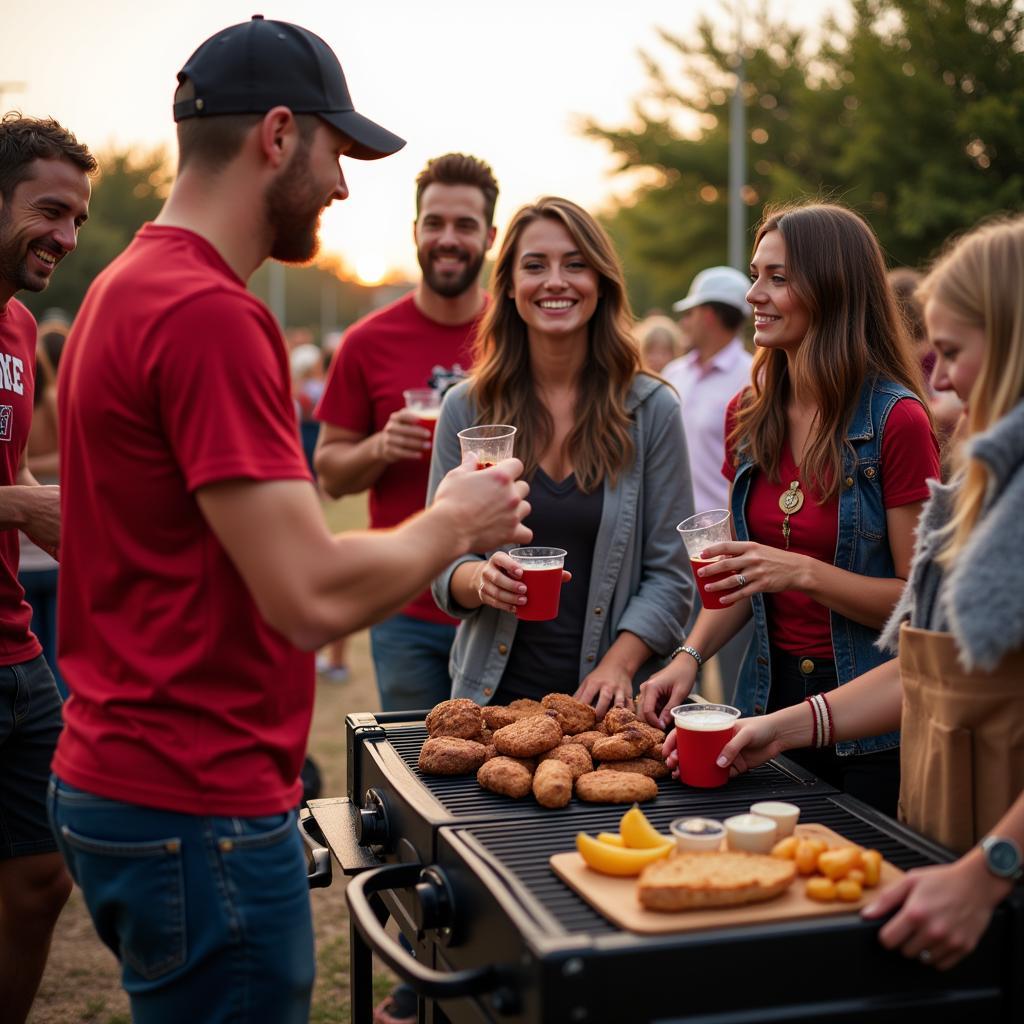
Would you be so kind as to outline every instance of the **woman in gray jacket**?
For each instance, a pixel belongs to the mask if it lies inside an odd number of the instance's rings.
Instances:
[[[446,471],[460,462],[458,431],[474,424],[503,423],[517,426],[516,449],[531,485],[529,525],[537,545],[566,548],[566,577],[557,619],[539,622],[519,620],[514,611],[530,600],[519,569],[505,550],[469,555],[451,564],[432,586],[438,606],[461,621],[451,655],[452,695],[488,704],[564,691],[594,706],[601,718],[610,706],[632,704],[635,688],[683,641],[680,624],[688,620],[694,589],[674,526],[693,512],[689,470],[677,399],[667,384],[641,371],[621,265],[607,234],[587,212],[565,199],[547,197],[518,211],[510,224],[495,267],[491,302],[477,337],[474,373],[446,396],[436,431],[428,501]]]

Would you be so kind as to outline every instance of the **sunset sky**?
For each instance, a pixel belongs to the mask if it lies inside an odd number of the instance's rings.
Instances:
[[[351,198],[325,212],[322,233],[324,251],[335,254],[362,279],[372,283],[390,273],[416,271],[411,235],[414,178],[429,157],[456,149],[472,153],[491,162],[502,189],[496,213],[499,230],[518,206],[544,193],[562,194],[594,210],[630,184],[612,181],[613,160],[602,145],[582,138],[575,126],[588,115],[611,127],[626,124],[645,83],[639,49],[664,58],[672,52],[657,38],[658,27],[683,36],[703,10],[732,28],[732,7],[718,0],[469,0],[296,0],[261,3],[256,0],[181,0],[156,4],[111,0],[95,4],[58,0],[39,8],[26,3],[5,5],[0,36],[0,105],[37,116],[53,115],[92,147],[175,145],[170,103],[177,71],[198,44],[219,29],[259,14],[304,25],[323,37],[339,54],[357,109],[409,140],[399,155],[376,162],[345,161]],[[827,12],[846,8],[842,0],[769,0],[769,8],[795,24],[816,25]]]

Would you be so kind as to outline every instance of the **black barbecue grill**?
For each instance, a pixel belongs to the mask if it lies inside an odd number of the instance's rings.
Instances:
[[[1024,901],[1016,898],[999,910],[977,950],[953,971],[940,973],[880,948],[876,927],[854,914],[645,937],[619,930],[559,880],[548,865],[550,855],[574,848],[576,832],[614,831],[625,808],[572,803],[562,810],[546,810],[528,798],[517,802],[484,791],[473,778],[422,777],[415,764],[427,731],[407,715],[363,714],[348,717],[348,798],[311,802],[313,817],[350,881],[353,1021],[370,1021],[370,948],[424,995],[422,1017],[425,1022],[579,1022],[648,1022],[695,1021],[710,1024],[770,1021],[1023,1021],[1024,1011]],[[658,799],[643,810],[661,831],[682,813],[722,817],[745,811],[755,800],[783,798],[801,806],[801,822],[821,822],[856,843],[879,849],[887,860],[903,869],[950,859],[948,852],[803,771],[782,758],[712,791],[688,789],[674,779],[660,782]],[[392,916],[415,950],[414,960],[383,929],[385,918]]]

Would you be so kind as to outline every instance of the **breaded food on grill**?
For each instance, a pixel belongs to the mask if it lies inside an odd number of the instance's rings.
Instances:
[[[638,723],[638,719],[634,711],[626,707],[613,707],[604,715],[603,723],[606,734],[612,735]]]
[[[419,756],[419,768],[426,774],[447,776],[473,774],[479,769],[486,759],[487,749],[484,745],[471,740],[448,736],[439,736],[426,739]]]
[[[495,757],[499,756],[496,748],[492,742],[485,745],[485,763]]]
[[[523,716],[509,707],[500,705],[489,705],[482,708],[482,716],[485,726],[495,731],[517,720]]]
[[[530,794],[534,772],[521,760],[499,755],[489,760],[481,766],[477,772],[477,779],[482,787],[492,792],[518,799]]]
[[[572,772],[574,780],[580,776],[594,770],[593,760],[584,746],[580,744],[568,744],[564,742],[539,756],[539,763],[552,759],[561,761],[569,766]]]
[[[538,803],[547,808],[560,808],[566,806],[572,797],[573,787],[573,770],[566,764],[558,760],[550,759],[539,764],[533,778],[532,787],[534,795]]]
[[[576,795],[582,800],[592,803],[608,803],[617,804],[639,802],[653,799],[657,796],[658,788],[654,780],[644,775],[633,773],[599,770],[581,776],[576,781]]]
[[[524,698],[520,698],[510,702],[508,708],[515,711],[519,718],[542,714],[546,711],[541,702],[532,699]]]
[[[559,693],[551,693],[542,698],[542,705],[549,710],[554,711],[564,734],[571,735],[584,732],[592,729],[596,721],[596,712],[592,707],[565,694]]]
[[[475,740],[486,745],[493,743],[493,730],[485,725],[480,734]]]
[[[649,756],[621,761],[608,761],[598,764],[598,770],[608,770],[622,772],[634,772],[656,780],[670,775],[670,771],[664,761]]]
[[[493,739],[499,753],[516,757],[532,757],[551,749],[560,743],[562,736],[562,731],[555,718],[546,714],[527,717],[495,731]]]
[[[796,875],[796,863],[767,855],[728,851],[724,852],[684,852],[647,866],[640,875],[637,892],[641,904],[648,910],[670,912],[720,906],[731,906],[770,899],[781,894],[789,887]]]
[[[437,704],[427,716],[425,722],[427,730],[431,737],[448,736],[474,740],[480,736],[483,726],[482,708],[473,701],[463,698],[455,698]]]
[[[652,748],[653,742],[650,736],[637,728],[629,727],[594,743],[591,752],[595,761],[618,761],[631,759],[643,756]]]
[[[650,725],[643,721],[637,720],[635,727],[648,734],[652,739],[653,744],[660,749],[664,742],[666,737],[666,733],[660,729]]]
[[[596,741],[606,738],[607,734],[600,730],[594,729],[571,736],[563,737],[562,744],[578,744],[584,746],[588,752],[592,751],[593,746]]]

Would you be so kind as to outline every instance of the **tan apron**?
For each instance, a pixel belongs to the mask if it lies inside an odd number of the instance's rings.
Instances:
[[[993,672],[966,672],[959,663],[953,635],[914,628],[904,623],[900,630],[899,659],[903,689],[899,817],[916,830],[959,853],[966,852],[990,830],[1024,789],[1024,651],[1018,650],[1005,657]]]

